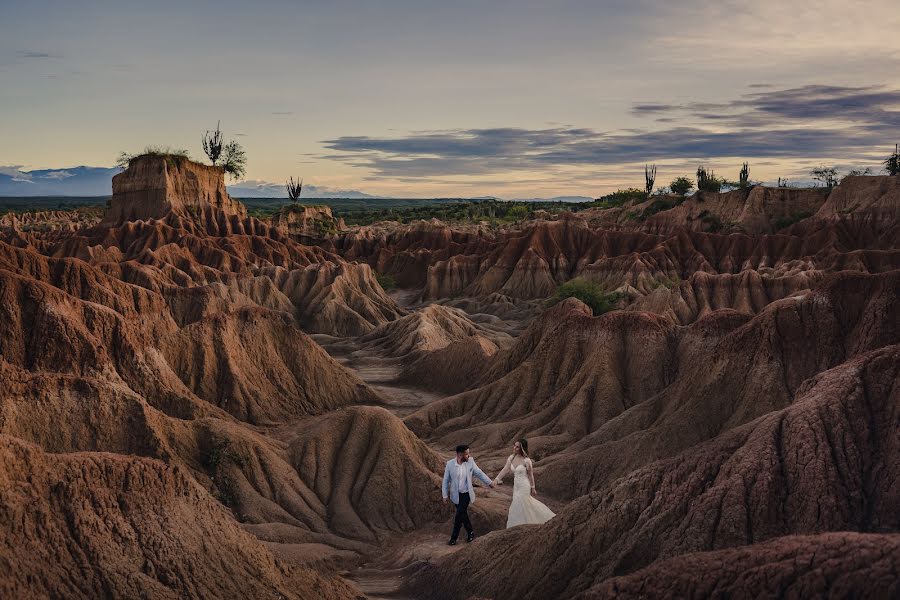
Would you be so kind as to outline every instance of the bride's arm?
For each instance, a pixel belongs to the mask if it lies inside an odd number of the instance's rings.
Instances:
[[[495,485],[502,484],[502,480],[510,471],[511,468],[512,454],[508,459],[504,467],[499,474],[495,477],[494,481]]]
[[[536,497],[536,493],[535,482],[533,472],[533,465],[531,459],[526,459],[525,464],[528,477],[530,481],[531,489],[531,495]]]

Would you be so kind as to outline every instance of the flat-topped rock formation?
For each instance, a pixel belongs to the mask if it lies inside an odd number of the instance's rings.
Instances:
[[[346,226],[343,219],[335,219],[330,206],[320,205],[309,206],[295,203],[283,207],[271,217],[272,225],[288,233],[313,238],[321,238],[345,230]]]
[[[143,155],[132,159],[126,170],[113,177],[113,194],[105,221],[110,223],[163,218],[172,213],[184,215],[195,215],[207,212],[212,209],[243,218],[247,216],[246,208],[239,202],[231,198],[226,191],[223,167],[201,164],[179,156]]]

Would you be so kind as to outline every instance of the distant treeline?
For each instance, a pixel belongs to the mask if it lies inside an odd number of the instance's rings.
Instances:
[[[374,199],[300,198],[299,204],[310,206],[322,205],[329,206],[336,217],[343,218],[348,225],[365,225],[388,220],[404,223],[435,218],[445,222],[473,222],[486,221],[493,224],[518,221],[539,210],[554,213],[568,210],[573,211],[585,208],[592,203],[542,202],[507,201],[492,199],[470,199],[448,198],[424,199]],[[291,202],[285,199],[268,199],[248,198],[242,200],[254,216],[262,217],[269,216]]]
[[[444,222],[478,222],[485,221],[492,224],[515,222],[526,218],[535,211],[544,211],[548,213],[556,213],[568,210],[577,210],[587,205],[583,203],[548,202],[532,201],[524,202],[495,200],[483,200],[455,201],[446,203],[424,202],[404,207],[373,207],[356,210],[337,210],[334,215],[343,217],[347,224],[364,225],[383,220],[389,220],[407,223],[418,220],[429,220],[435,218]]]
[[[44,197],[0,197],[0,213],[13,212],[19,213],[23,212],[57,210],[70,210],[87,207],[105,207],[110,196],[73,197],[69,196],[46,196]]]
[[[300,204],[308,206],[329,206],[336,217],[343,218],[348,225],[365,225],[380,221],[390,220],[404,223],[435,218],[447,222],[476,222],[485,221],[492,224],[515,222],[526,218],[535,211],[544,211],[553,214],[565,211],[577,211],[592,206],[605,206],[604,202],[578,203],[554,201],[507,201],[492,199],[437,198],[433,199],[388,199],[310,198],[300,200]],[[0,197],[0,213],[57,210],[68,210],[87,207],[106,207],[110,197]],[[269,217],[292,202],[284,198],[237,198],[248,207],[250,214],[259,218]]]

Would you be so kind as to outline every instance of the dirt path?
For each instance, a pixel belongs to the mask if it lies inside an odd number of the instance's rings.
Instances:
[[[383,555],[355,569],[341,574],[357,584],[365,595],[372,600],[415,600],[401,594],[400,590],[412,566],[418,563],[429,561],[465,548],[464,542],[452,547],[446,544],[447,533],[446,528],[434,527],[398,534],[386,544]],[[380,394],[384,401],[384,407],[401,419],[421,407],[444,396],[440,394],[405,385],[398,385],[393,382],[401,371],[397,361],[381,357],[374,353],[358,349],[352,341],[321,336],[312,336],[330,355]]]
[[[341,574],[356,583],[364,594],[372,600],[415,600],[399,592],[418,564],[429,562],[465,549],[468,544],[462,540],[455,547],[447,545],[452,508],[448,507],[448,524],[440,525],[398,534],[386,541],[381,555],[355,569]],[[372,351],[360,348],[354,340],[313,334],[314,339],[335,359],[381,395],[384,407],[401,419],[429,403],[446,396],[411,386],[394,383],[402,368],[397,360],[383,357]],[[479,492],[479,510],[472,515],[478,532],[478,518],[484,521],[482,510],[497,515],[505,514],[512,490],[512,485],[489,491],[485,490]],[[410,307],[416,300],[420,292],[401,291],[391,294],[400,306]],[[442,455],[447,455],[443,449],[431,448]],[[502,527],[502,523],[493,523],[493,528]]]

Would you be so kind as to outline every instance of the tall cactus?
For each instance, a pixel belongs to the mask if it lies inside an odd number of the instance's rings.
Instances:
[[[295,181],[292,176],[286,184],[286,189],[289,196],[292,201],[296,201],[300,197],[302,190],[302,178]]]
[[[213,132],[207,130],[202,139],[202,143],[204,151],[214,166],[216,165],[223,152],[224,142],[223,136],[220,127],[220,122],[217,122],[217,129]]]
[[[743,189],[749,186],[749,167],[747,162],[744,162],[739,174],[739,188]]]
[[[651,165],[645,165],[645,189],[648,196],[652,193],[654,186],[656,177],[657,167],[655,164]]]

